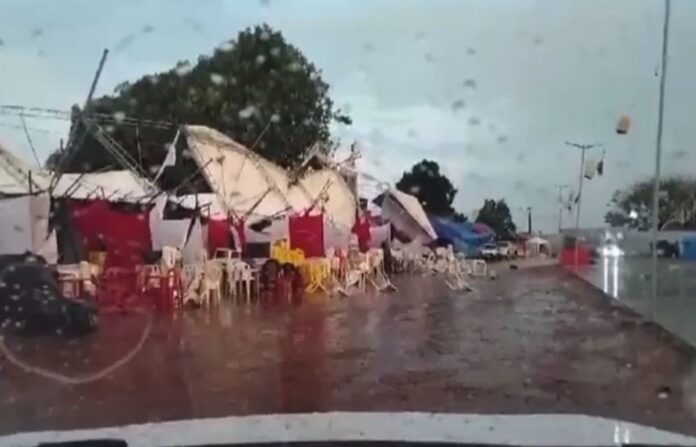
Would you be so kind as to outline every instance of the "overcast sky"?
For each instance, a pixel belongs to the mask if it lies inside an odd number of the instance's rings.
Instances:
[[[354,118],[353,126],[333,129],[345,146],[357,139],[363,155],[362,170],[391,183],[422,157],[438,161],[459,191],[454,204],[468,215],[486,198],[507,198],[517,224],[526,227],[524,207],[532,206],[535,229],[554,230],[559,216],[555,184],[567,183],[578,189],[579,152],[563,145],[564,140],[606,144],[606,176],[585,183],[582,225],[599,226],[611,194],[616,188],[653,174],[663,5],[661,0],[255,0],[142,0],[124,1],[64,0],[58,1],[0,0],[0,104],[15,104],[68,110],[71,104],[83,102],[103,47],[112,49],[96,94],[109,94],[118,83],[172,67],[179,60],[196,59],[247,27],[264,21],[279,29],[321,69],[336,103]],[[688,0],[674,1],[667,88],[664,159],[665,173],[691,174],[696,158],[691,143],[696,135],[696,93],[692,87],[696,74],[696,2]],[[67,122],[27,119],[32,139],[41,157],[45,157],[66,134]],[[17,117],[0,114],[0,138],[29,162],[33,158]],[[613,129],[622,113],[632,117],[630,134],[619,137]],[[363,192],[375,189],[364,181]],[[589,153],[599,159],[602,149]]]

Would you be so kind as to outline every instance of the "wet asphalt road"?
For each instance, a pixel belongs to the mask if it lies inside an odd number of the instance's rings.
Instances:
[[[476,280],[476,292],[463,294],[450,291],[441,279],[430,275],[397,277],[398,293],[341,298],[309,297],[298,303],[269,302],[249,307],[224,303],[219,309],[189,311],[177,317],[155,316],[143,347],[128,363],[102,378],[85,384],[69,384],[22,371],[4,358],[0,359],[0,432],[97,427],[146,422],[243,414],[340,410],[381,411],[429,411],[469,413],[582,413],[626,420],[696,435],[696,370],[692,369],[696,351],[601,293],[588,284],[555,267],[503,272],[497,281]],[[71,377],[88,376],[117,361],[136,345],[149,321],[146,315],[104,316],[100,332],[88,338],[70,341],[5,337],[6,346],[23,362]]]

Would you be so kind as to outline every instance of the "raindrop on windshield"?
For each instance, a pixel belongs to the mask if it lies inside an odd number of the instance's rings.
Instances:
[[[150,25],[146,25],[142,28],[142,32],[145,34],[148,34],[152,32],[153,32],[154,28]]]
[[[184,76],[191,72],[193,68],[190,62],[188,61],[182,61],[178,62],[175,68],[175,73],[179,76]]]
[[[465,106],[465,101],[461,99],[456,99],[458,100],[453,101],[451,105],[452,110],[456,112],[457,111],[464,108]]]
[[[243,119],[247,119],[254,115],[256,112],[256,107],[252,105],[248,105],[248,106],[241,110],[240,110],[238,114],[239,118]]]
[[[471,56],[477,54],[477,53],[476,49],[472,47],[468,47],[466,50],[466,54]]]
[[[668,386],[662,386],[658,388],[657,393],[657,397],[660,399],[667,399],[671,394],[671,388]]]
[[[469,78],[469,79],[464,80],[462,85],[467,88],[475,89],[477,85],[475,79]]]
[[[43,31],[41,28],[34,28],[36,29],[32,30],[32,34],[31,32],[32,37],[38,37],[42,36],[44,32]]]
[[[210,75],[210,79],[213,84],[220,85],[224,83],[225,82],[225,78],[221,75],[217,73],[211,73]]]
[[[477,117],[471,117],[468,122],[470,126],[478,126],[481,122],[479,118]]]

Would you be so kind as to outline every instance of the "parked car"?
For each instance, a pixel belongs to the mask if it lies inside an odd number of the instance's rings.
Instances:
[[[486,260],[499,259],[499,251],[497,245],[493,243],[489,243],[483,245],[480,249],[480,256]]]
[[[506,259],[513,259],[517,258],[517,247],[515,243],[510,241],[500,241],[496,244],[498,251],[498,257]]]

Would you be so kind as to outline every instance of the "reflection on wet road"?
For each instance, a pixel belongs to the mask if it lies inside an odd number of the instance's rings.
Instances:
[[[503,272],[497,281],[478,280],[475,293],[455,294],[436,276],[397,277],[398,293],[334,299],[312,296],[299,303],[265,303],[249,307],[224,303],[219,309],[190,311],[176,318],[155,317],[148,340],[133,360],[101,380],[81,385],[67,385],[26,373],[0,358],[0,433],[55,428],[82,428],[143,422],[247,414],[340,410],[357,411],[430,411],[468,413],[584,413],[628,420],[674,430],[696,432],[696,418],[691,410],[693,350],[624,308],[616,306],[589,285],[556,267]],[[142,316],[106,316],[99,332],[88,338],[64,343],[56,340],[6,338],[7,345],[26,362],[68,375],[83,375],[109,364],[136,344],[147,322]]]
[[[653,297],[652,290],[653,277],[651,259],[645,256],[628,256],[616,258],[600,258],[596,265],[586,267],[580,270],[579,274],[609,295],[617,299],[646,317],[655,321],[663,327],[692,345],[696,347],[696,263],[676,260],[660,259],[658,263],[657,281],[658,279],[657,297]]]

